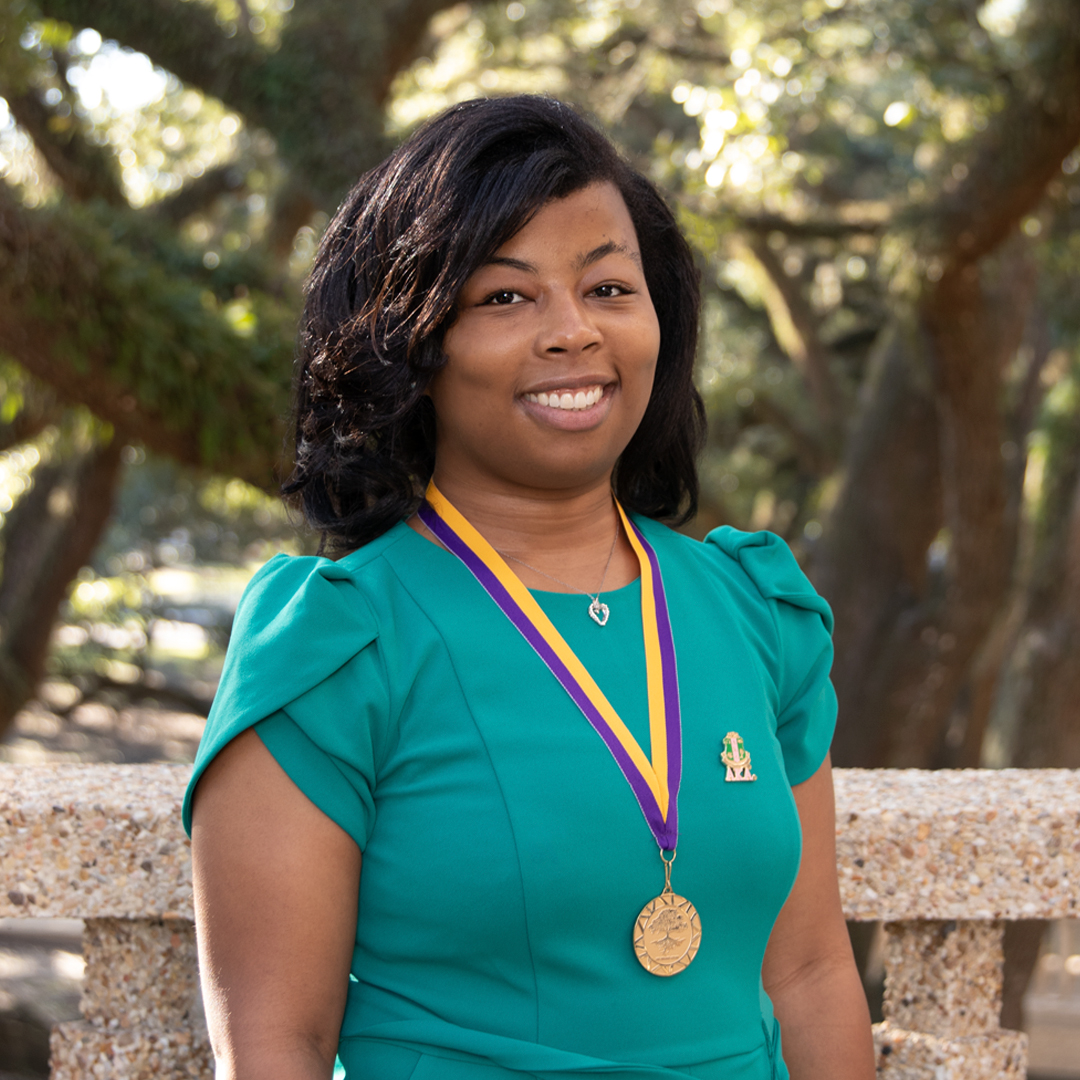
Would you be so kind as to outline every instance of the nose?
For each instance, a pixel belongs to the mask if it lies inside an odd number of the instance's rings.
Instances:
[[[537,341],[538,351],[545,355],[575,354],[598,347],[603,339],[599,328],[591,316],[583,299],[569,291],[560,291],[549,296],[545,304]]]

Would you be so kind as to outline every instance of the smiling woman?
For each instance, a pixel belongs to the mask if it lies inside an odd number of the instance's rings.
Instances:
[[[347,1074],[369,1080],[646,1080],[868,1079],[873,1073],[868,1017],[842,918],[836,879],[829,746],[836,710],[829,678],[831,616],[777,536],[718,529],[702,544],[670,529],[695,511],[703,410],[692,380],[699,299],[691,255],[664,200],[585,120],[554,100],[520,97],[462,103],[430,122],[357,185],[330,226],[315,263],[300,337],[295,471],[285,487],[335,557],[275,558],[253,580],[238,611],[226,665],[184,806],[193,841],[197,919],[207,1013],[220,1077],[329,1078],[336,1052]]]
[[[412,511],[435,466],[436,433],[431,381],[448,360],[444,339],[452,325],[460,337],[476,304],[486,300],[496,309],[526,298],[540,268],[514,248],[535,216],[590,187],[616,189],[619,198],[604,200],[615,234],[561,253],[582,273],[597,269],[592,261],[627,257],[608,244],[633,251],[640,294],[651,300],[663,345],[644,418],[620,457],[615,489],[625,506],[651,516],[680,520],[694,514],[697,498],[695,458],[703,437],[705,415],[693,385],[698,309],[698,282],[692,256],[665,201],[646,179],[630,168],[603,137],[563,105],[536,97],[466,102],[429,123],[356,186],[328,228],[312,274],[300,342],[296,467],[285,489],[324,536],[328,552],[347,551],[377,537]],[[517,272],[516,280],[485,285],[495,271]],[[506,322],[496,319],[491,331],[503,336]],[[483,295],[464,295],[467,282]],[[619,293],[618,282],[599,293]]]

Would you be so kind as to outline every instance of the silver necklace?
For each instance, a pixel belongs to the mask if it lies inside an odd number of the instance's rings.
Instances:
[[[588,608],[588,614],[599,626],[604,627],[609,619],[610,611],[608,605],[602,602],[600,598],[621,530],[621,521],[618,521],[616,531],[598,590],[596,594],[591,594],[542,571],[515,557],[504,552],[499,552],[503,557],[521,565],[534,572],[565,587],[588,597],[591,601]]]

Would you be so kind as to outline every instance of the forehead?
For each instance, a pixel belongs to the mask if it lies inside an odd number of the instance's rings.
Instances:
[[[618,188],[609,181],[589,185],[562,198],[550,200],[542,206],[526,224],[497,250],[496,257],[516,257],[529,250],[542,250],[570,257],[588,252],[600,245],[607,245],[613,250],[638,259],[638,242],[635,228],[628,208]]]

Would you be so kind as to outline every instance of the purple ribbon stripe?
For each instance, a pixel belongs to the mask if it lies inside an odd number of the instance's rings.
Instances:
[[[627,517],[636,537],[647,555],[652,570],[653,592],[662,665],[662,676],[667,734],[669,799],[668,826],[672,840],[671,845],[661,844],[664,850],[674,850],[678,834],[677,799],[681,781],[682,756],[681,751],[681,712],[675,647],[661,571],[656,553],[636,524]]]

